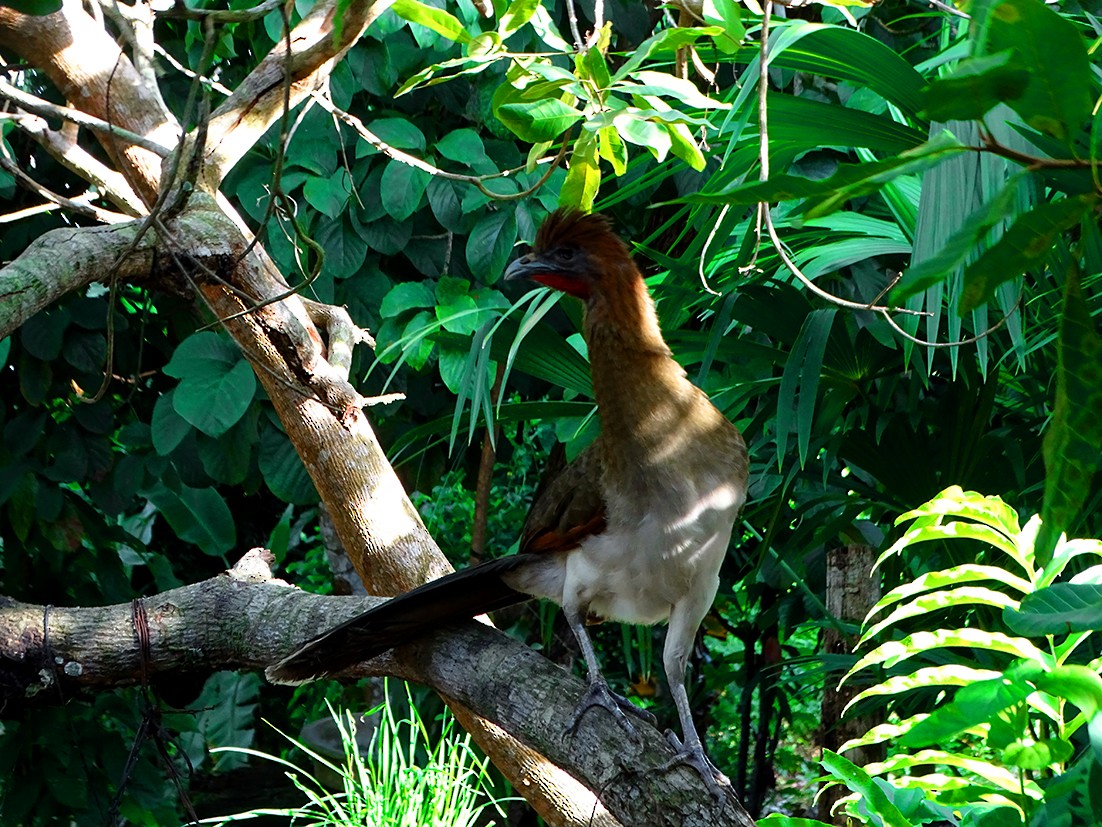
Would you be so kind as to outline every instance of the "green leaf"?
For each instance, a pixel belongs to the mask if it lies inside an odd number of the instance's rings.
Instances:
[[[673,141],[664,125],[648,119],[644,113],[631,110],[622,110],[613,117],[613,123],[622,139],[638,146],[646,147],[659,163],[664,161]],[[579,147],[583,140],[579,139]],[[578,152],[577,146],[574,153]],[[583,139],[588,137],[583,135]]]
[[[286,435],[273,426],[265,429],[261,436],[259,458],[259,467],[265,482],[274,495],[284,502],[302,505],[308,505],[318,502],[317,492],[301,459]]]
[[[412,23],[422,25],[451,40],[463,43],[469,42],[471,38],[461,22],[445,10],[428,6],[415,0],[395,0],[390,8],[402,18]]]
[[[166,394],[159,396],[155,404],[151,422],[151,434],[153,446],[158,455],[165,456],[172,452],[183,440],[190,431],[192,426],[175,410],[173,399],[176,389],[172,389]]]
[[[1014,50],[1018,64],[1029,69],[1029,82],[1021,96],[1007,102],[1030,126],[1069,142],[1073,140],[1091,112],[1092,100],[1088,84],[1083,81],[1092,74],[1084,40],[1075,24],[1039,0],[1003,0],[989,9],[986,19],[987,33],[986,49],[990,53]]]
[[[940,121],[981,119],[996,104],[1020,98],[1030,79],[1030,71],[1016,61],[1014,51],[1007,50],[996,54],[962,61],[951,76],[935,80],[924,90],[924,116],[932,120]]]
[[[436,303],[436,297],[430,282],[419,281],[417,282],[405,282],[395,285],[384,298],[380,307],[380,315],[384,318],[398,317],[407,311],[434,307]]]
[[[935,709],[932,714],[899,739],[900,745],[908,747],[922,747],[937,744],[971,728],[990,721],[1001,712],[1024,701],[1034,688],[1023,681],[1009,682],[1001,676],[995,679],[983,681],[965,686],[958,690],[952,701]]]
[[[615,175],[620,176],[626,172],[627,158],[627,152],[626,147],[615,127],[609,126],[601,129],[598,133],[598,150],[600,157],[606,160],[612,165]]]
[[[944,686],[965,686],[975,682],[989,680],[1002,677],[1002,673],[992,670],[974,668],[955,663],[945,665],[921,668],[912,673],[890,677],[880,683],[861,691],[848,702],[847,709],[868,697],[882,696],[893,697],[910,690]],[[913,721],[910,725],[897,727],[892,730],[891,736],[894,741],[900,735],[910,730],[918,721]]]
[[[3,0],[0,4],[0,6],[11,8],[22,14],[33,16],[43,16],[55,13],[61,9],[62,5],[62,0]]]
[[[487,283],[493,283],[502,275],[516,243],[518,230],[515,212],[511,207],[492,212],[486,212],[473,228],[468,238],[466,248],[466,259],[472,273]]]
[[[310,205],[330,219],[336,219],[343,212],[351,194],[352,186],[347,170],[341,169],[335,176],[309,176],[303,187],[303,194],[306,200]]]
[[[912,827],[911,822],[904,818],[898,809],[888,798],[886,793],[866,771],[834,752],[824,749],[821,761],[822,766],[866,802],[870,810],[878,815],[885,827]]]
[[[168,363],[163,370],[166,375],[181,379],[221,374],[232,368],[241,358],[240,349],[226,337],[210,331],[192,334],[177,347]]]
[[[998,652],[1008,654],[1016,658],[1046,662],[1052,659],[1026,638],[1008,636],[999,632],[989,632],[972,628],[963,628],[954,630],[920,631],[899,640],[886,642],[861,658],[847,675],[851,675],[871,665],[881,665],[886,669],[912,657],[923,655],[936,648],[957,647],[974,648],[990,652]]]
[[[678,123],[665,124],[666,130],[671,140],[671,152],[696,171],[702,171],[706,165],[706,160],[697,143],[692,133],[686,125]]]
[[[942,250],[913,267],[909,267],[891,294],[893,302],[899,304],[909,297],[945,280],[956,271],[984,240],[990,230],[1009,216],[1018,198],[1021,180],[1027,173],[1023,172],[1010,178],[1002,189],[993,197],[969,215],[962,224],[946,241]]]
[[[1060,324],[1056,393],[1052,416],[1043,441],[1043,454],[1046,471],[1041,530],[1037,540],[1038,555],[1042,560],[1055,545],[1059,535],[1070,526],[1089,496],[1102,449],[1102,339],[1095,327],[1080,286],[1078,268],[1073,265],[1066,275],[1063,315]]]
[[[730,105],[709,98],[701,93],[693,83],[685,79],[664,73],[653,71],[638,71],[631,76],[635,82],[621,81],[612,86],[613,91],[623,94],[646,96],[652,95],[675,98],[689,108],[708,109],[729,109]]]
[[[570,159],[568,172],[560,191],[560,205],[572,207],[585,211],[591,210],[600,186],[601,176],[598,161],[597,141],[592,133],[585,131],[576,143]]]
[[[381,201],[385,210],[395,221],[404,222],[415,212],[419,205],[431,178],[430,174],[424,170],[391,159],[382,174],[381,189]]]
[[[1072,226],[1078,223],[1085,213],[1096,206],[1097,198],[1092,194],[1085,194],[1042,204],[1020,216],[999,240],[966,269],[959,309],[962,314],[972,310],[989,301],[999,285],[1043,263],[1059,235]]]
[[[219,557],[232,549],[236,542],[236,532],[233,518],[227,505],[219,493],[212,488],[192,488],[185,485],[171,488],[159,481],[155,486],[144,493],[166,520],[180,539],[197,545],[205,554]]]
[[[835,309],[820,309],[811,312],[805,319],[785,366],[781,380],[777,407],[776,436],[778,469],[783,465],[788,436],[795,426],[801,468],[805,463],[809,445],[811,428],[826,345],[835,316]]]
[[[504,37],[514,32],[531,20],[535,12],[541,5],[541,0],[513,0],[499,18],[498,25],[499,34]]]
[[[418,127],[409,121],[401,118],[382,118],[369,123],[368,129],[387,144],[393,147],[406,150],[425,150],[427,146],[425,136]]]
[[[173,404],[177,412],[195,428],[212,437],[218,437],[239,421],[252,402],[256,386],[255,374],[248,362],[240,359],[227,371],[224,365],[213,365],[208,373],[202,374],[193,373],[183,380],[175,390]]]
[[[540,100],[527,102],[507,103],[497,107],[496,114],[500,121],[511,131],[523,140],[529,142],[552,141],[583,117],[583,113],[556,98],[545,98]]]
[[[969,605],[986,605],[1003,609],[1013,609],[1018,607],[1020,601],[1001,592],[987,588],[971,586],[961,586],[952,589],[927,593],[899,607],[888,616],[867,630],[862,637],[862,641],[874,636],[884,629],[906,618],[922,616],[934,611]]]
[[[1087,583],[1058,583],[1025,596],[1017,611],[1005,611],[1003,617],[1008,627],[1015,633],[1030,637],[1045,635],[1061,635],[1069,632],[1102,630],[1102,585]]]
[[[1085,666],[1072,664],[1060,666],[1038,676],[1034,681],[1038,689],[1071,702],[1089,719],[1098,716],[1102,711],[1102,678],[1093,670]]]
[[[1020,741],[1010,744],[1002,752],[1002,761],[1009,766],[1034,771],[1044,770],[1055,764],[1063,764],[1071,758],[1075,750],[1071,743],[1057,738],[1051,738],[1038,741]]]
[[[257,674],[239,674],[235,672],[216,672],[208,678],[195,704],[198,711],[196,720],[198,732],[207,746],[246,748],[252,745],[255,733],[256,718],[261,680]],[[213,770],[226,771],[246,765],[249,757],[238,752],[228,751],[216,754]]]
[[[481,174],[496,172],[496,166],[486,153],[482,139],[474,129],[465,128],[451,131],[440,139],[435,146],[436,151],[445,158],[466,165]]]
[[[923,171],[946,158],[964,151],[963,145],[950,133],[945,131],[921,146],[880,162],[851,165],[840,165],[837,172],[825,179],[814,179],[786,174],[772,176],[768,181],[737,184],[718,191],[695,194],[680,200],[688,202],[746,204],[806,199],[801,211],[811,218],[824,215],[842,207],[847,200],[874,192],[896,177]]]

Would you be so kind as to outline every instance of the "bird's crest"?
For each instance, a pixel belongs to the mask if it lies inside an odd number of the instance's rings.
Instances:
[[[545,252],[560,246],[568,244],[583,248],[605,259],[631,258],[627,245],[616,235],[608,218],[599,214],[587,214],[572,208],[560,208],[551,214],[543,223],[537,233],[534,248],[537,252]]]

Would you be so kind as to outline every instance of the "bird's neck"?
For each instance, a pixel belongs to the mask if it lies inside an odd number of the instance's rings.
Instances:
[[[677,431],[697,403],[698,393],[672,355],[661,334],[654,304],[641,277],[632,264],[635,277],[615,280],[587,303],[586,332],[595,395],[601,421],[606,471],[619,466],[643,469],[662,453],[671,433]]]

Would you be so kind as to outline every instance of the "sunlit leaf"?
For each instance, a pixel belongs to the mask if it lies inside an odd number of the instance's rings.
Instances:
[[[1102,585],[1086,583],[1058,583],[1025,596],[1017,611],[1005,611],[1003,617],[1008,627],[1017,634],[1033,637],[1043,635],[1060,635],[1075,631],[1102,630]]]

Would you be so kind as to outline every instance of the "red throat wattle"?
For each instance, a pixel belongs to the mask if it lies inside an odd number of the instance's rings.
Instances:
[[[591,295],[590,287],[588,283],[580,279],[553,272],[546,272],[531,276],[531,280],[584,300],[588,300]]]

